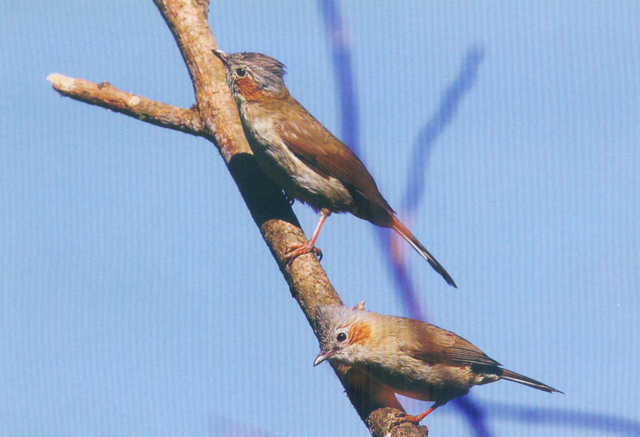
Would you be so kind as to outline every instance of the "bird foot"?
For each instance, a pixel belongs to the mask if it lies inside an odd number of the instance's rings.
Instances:
[[[408,422],[416,424],[416,425],[429,414],[438,406],[436,404],[436,407],[432,407],[426,410],[425,412],[415,416],[409,415],[403,412],[396,413],[396,419],[393,424],[394,427],[402,423]]]
[[[315,254],[319,261],[321,261],[323,257],[323,254],[321,250],[310,243],[302,245],[295,245],[291,247],[291,248],[284,257],[287,262],[291,262],[295,258],[301,255],[312,252]]]
[[[412,416],[402,412],[400,412],[395,414],[396,419],[393,421],[392,426],[397,426],[403,423],[409,422],[410,423],[416,423],[416,424],[422,419],[417,416]]]

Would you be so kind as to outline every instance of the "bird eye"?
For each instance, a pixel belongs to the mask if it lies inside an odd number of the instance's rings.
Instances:
[[[336,339],[339,342],[343,342],[347,339],[347,335],[343,332],[341,332],[337,334]]]
[[[244,77],[246,75],[246,71],[245,69],[240,67],[236,69],[236,73],[238,77]]]

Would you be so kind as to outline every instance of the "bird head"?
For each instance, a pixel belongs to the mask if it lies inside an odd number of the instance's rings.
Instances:
[[[225,67],[227,83],[235,99],[238,104],[247,101],[263,100],[273,95],[278,95],[287,90],[283,78],[285,74],[285,66],[275,59],[265,55],[257,53],[240,52],[232,54],[228,54],[215,48],[212,52],[221,60]]]
[[[348,364],[358,364],[369,356],[369,345],[372,334],[371,313],[359,307],[351,308],[340,305],[324,306],[318,308],[316,317],[319,334],[321,351],[314,362],[314,367],[327,360]]]

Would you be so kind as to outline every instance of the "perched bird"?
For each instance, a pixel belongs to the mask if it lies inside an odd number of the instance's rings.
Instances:
[[[259,53],[242,53],[228,54],[220,50],[212,50],[223,63],[226,70],[226,80],[237,105],[244,130],[252,150],[264,172],[290,197],[308,204],[320,213],[320,220],[308,243],[294,248],[286,256],[291,258],[313,251],[317,254],[322,253],[315,248],[315,242],[326,218],[333,212],[347,212],[381,227],[391,228],[401,235],[451,286],[456,286],[450,275],[418,240],[398,219],[393,210],[380,193],[374,180],[358,157],[344,144],[333,135],[290,95],[283,79],[285,68],[279,61]]]
[[[314,367],[327,360],[340,364],[346,364],[357,370],[372,383],[366,384],[371,396],[383,405],[398,408],[396,393],[419,400],[436,402],[423,413],[416,416],[401,414],[397,421],[418,423],[430,413],[450,400],[466,394],[472,386],[490,383],[503,379],[520,383],[547,392],[561,392],[540,382],[506,369],[479,349],[458,335],[430,324],[412,319],[367,312],[362,303],[354,308],[342,306],[323,306],[318,308],[317,321],[320,334],[321,351],[315,360]]]

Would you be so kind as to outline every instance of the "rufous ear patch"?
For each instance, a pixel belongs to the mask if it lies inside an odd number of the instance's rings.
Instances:
[[[371,328],[367,323],[363,322],[355,322],[351,327],[349,331],[349,344],[361,344],[365,342],[369,338],[371,334]]]
[[[248,101],[253,101],[264,100],[265,98],[262,92],[257,89],[254,83],[249,77],[243,77],[236,80],[239,93]]]

